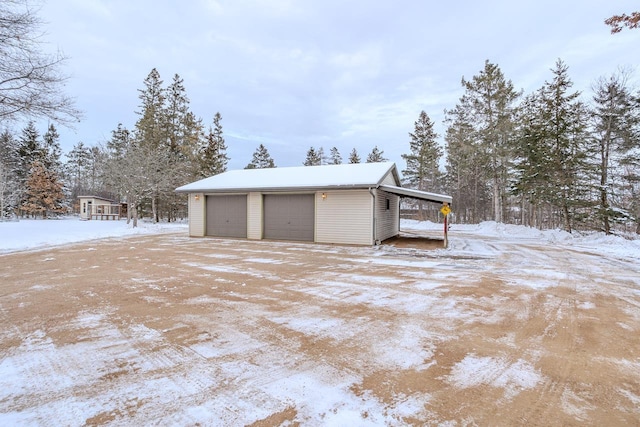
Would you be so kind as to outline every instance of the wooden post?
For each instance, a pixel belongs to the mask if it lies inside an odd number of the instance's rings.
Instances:
[[[448,215],[451,211],[450,206],[449,208],[448,203],[444,202],[442,207],[440,210],[444,217],[444,248],[448,248]]]
[[[448,246],[448,215],[444,215],[444,248],[447,248]]]

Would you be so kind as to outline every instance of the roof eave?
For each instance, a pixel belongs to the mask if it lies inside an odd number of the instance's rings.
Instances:
[[[306,187],[302,186],[280,187],[257,187],[235,188],[199,188],[181,189],[180,187],[175,190],[176,193],[240,193],[259,192],[263,193],[272,192],[313,192],[322,191],[341,190],[364,189],[374,188],[378,186],[377,182],[372,184],[337,185],[329,186],[310,186]]]

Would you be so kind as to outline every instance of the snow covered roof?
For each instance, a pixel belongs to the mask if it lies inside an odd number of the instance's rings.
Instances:
[[[385,191],[395,194],[412,198],[422,200],[433,202],[452,203],[452,198],[451,196],[427,192],[424,191],[388,185],[380,185],[379,188]]]
[[[233,170],[188,184],[177,188],[176,192],[187,193],[216,191],[221,192],[248,191],[289,191],[299,189],[359,188],[375,187],[381,184],[385,177],[391,172],[395,182],[400,186],[400,179],[394,162],[382,162],[380,163],[369,163],[311,166]]]
[[[107,201],[114,203],[118,203],[115,200],[97,196],[91,195],[82,195],[78,196],[79,199],[86,198],[96,199],[100,200]]]

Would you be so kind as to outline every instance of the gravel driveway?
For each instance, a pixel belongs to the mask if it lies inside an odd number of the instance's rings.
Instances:
[[[635,262],[526,239],[489,240],[480,236],[451,233],[459,248],[455,252],[386,246],[376,248],[186,237],[180,234],[119,238],[0,256],[0,425],[55,425],[357,425],[638,425],[640,421],[640,270]]]

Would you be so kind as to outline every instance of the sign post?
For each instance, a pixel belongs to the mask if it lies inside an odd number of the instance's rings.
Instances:
[[[444,247],[447,248],[448,246],[448,216],[451,211],[450,206],[449,208],[448,203],[445,202],[440,210],[444,217]]]

